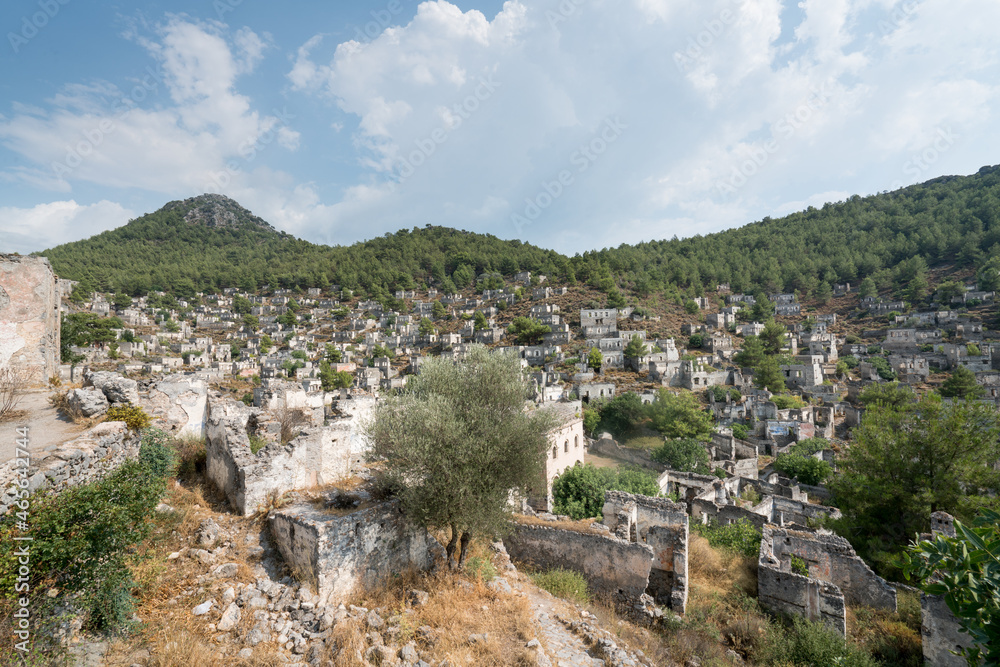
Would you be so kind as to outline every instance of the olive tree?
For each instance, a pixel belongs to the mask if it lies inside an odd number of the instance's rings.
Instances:
[[[473,535],[498,535],[508,532],[512,513],[511,493],[527,494],[531,486],[544,479],[544,460],[553,418],[543,411],[525,411],[529,389],[516,356],[490,352],[483,346],[473,346],[463,361],[435,358],[422,365],[420,374],[412,378],[403,392],[380,401],[365,429],[371,445],[368,459],[377,465],[382,482],[399,498],[404,513],[417,524],[432,529],[451,529],[446,551],[450,568],[462,568]]]

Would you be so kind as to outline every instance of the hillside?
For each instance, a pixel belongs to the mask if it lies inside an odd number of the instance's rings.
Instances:
[[[525,243],[429,225],[346,246],[321,246],[281,233],[228,198],[211,194],[171,203],[120,228],[44,251],[60,276],[81,281],[85,290],[118,291],[138,295],[157,289],[182,295],[195,290],[214,291],[233,285],[250,291],[266,284],[275,287],[326,287],[332,283],[378,295],[423,283],[449,291],[471,287],[479,274],[495,272],[508,276],[522,270],[544,273],[563,283],[587,282],[616,299],[618,289],[640,298],[661,290],[667,297],[694,296],[721,283],[730,283],[734,291],[799,291],[803,296],[826,294],[834,283],[855,282],[870,276],[881,290],[903,287],[928,269],[949,265],[948,273],[965,276],[978,270],[1000,245],[1000,168],[984,167],[975,175],[943,177],[892,192],[848,200],[706,236],[649,242],[590,252],[572,258]]]

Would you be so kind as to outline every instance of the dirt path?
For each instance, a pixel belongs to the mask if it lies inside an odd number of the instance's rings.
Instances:
[[[63,417],[48,402],[50,390],[41,390],[26,394],[16,408],[25,412],[25,417],[4,422],[0,426],[0,464],[15,457],[16,427],[25,425],[29,426],[29,447],[31,452],[40,453],[51,449],[80,435],[84,429]]]

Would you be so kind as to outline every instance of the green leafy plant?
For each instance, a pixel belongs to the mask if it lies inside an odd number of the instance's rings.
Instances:
[[[903,557],[903,568],[908,580],[912,577],[921,581],[919,588],[929,595],[943,595],[947,606],[957,618],[962,631],[974,640],[973,646],[961,649],[959,654],[966,658],[969,665],[1000,665],[1000,512],[985,509],[969,527],[960,521],[955,521],[956,537],[938,535],[932,540],[912,544]]]
[[[713,522],[707,524],[695,523],[691,524],[692,529],[706,538],[711,546],[732,551],[748,558],[757,558],[760,549],[761,531],[746,519],[741,517],[738,521],[723,525]]]

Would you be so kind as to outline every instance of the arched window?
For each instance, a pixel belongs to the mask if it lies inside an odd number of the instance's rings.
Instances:
[[[554,446],[552,450],[552,458],[555,459],[557,458],[558,450],[557,446]]]
[[[569,442],[567,438],[564,443],[564,452],[567,453],[568,453],[569,449]]]
[[[574,447],[577,448],[579,447],[579,439],[578,435],[576,436],[574,436]]]

